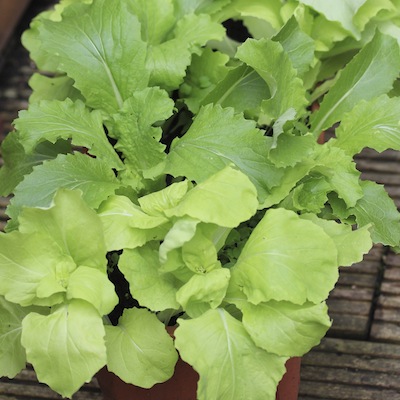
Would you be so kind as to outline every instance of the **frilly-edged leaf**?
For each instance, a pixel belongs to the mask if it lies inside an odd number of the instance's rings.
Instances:
[[[0,318],[1,322],[0,327],[0,376],[5,376],[9,378],[13,378],[26,366],[26,355],[25,350],[21,343],[22,321],[29,313],[36,310],[36,308],[30,307],[22,307],[18,305],[10,303],[0,296]]]
[[[325,300],[337,281],[338,275],[337,252],[335,244],[322,228],[312,222],[301,219],[296,213],[283,209],[270,209],[252,232],[232,272],[235,277],[235,284],[244,292],[251,303],[256,304],[272,300],[281,301],[289,301],[296,304],[302,304],[307,301],[319,303]]]
[[[299,77],[303,77],[313,64],[314,58],[315,45],[314,40],[301,29],[295,17],[289,19],[277,34],[273,38],[273,40],[279,42],[289,57],[293,66],[296,70]]]
[[[286,359],[267,352],[257,347],[242,324],[223,309],[215,309],[207,312],[198,318],[187,320],[179,319],[179,326],[175,332],[175,344],[183,360],[191,364],[200,376],[196,397],[200,400],[237,400],[246,398],[272,400],[276,399],[276,387],[285,370],[284,366]]]
[[[367,147],[372,148],[380,152],[390,149],[400,150],[400,99],[396,97],[392,98],[383,95],[368,102],[362,101],[354,107],[352,111],[344,116],[339,127],[335,132],[337,139],[333,145],[340,148],[348,154],[352,156],[359,153],[363,148]]]
[[[283,167],[294,166],[298,163],[312,156],[316,143],[314,136],[310,134],[296,136],[288,132],[283,132],[276,137],[276,146],[273,145],[269,153],[270,159],[279,167]]]
[[[283,170],[283,176],[279,185],[271,189],[270,194],[266,197],[265,201],[260,204],[260,208],[268,208],[274,205],[279,203],[287,197],[291,191],[298,183],[301,180],[310,173],[310,172],[315,166],[315,161],[311,159],[306,159],[292,167],[288,167]]]
[[[147,214],[138,206],[125,196],[110,196],[106,201],[102,203],[98,210],[99,215],[103,225],[106,244],[108,250],[118,250],[126,248],[133,248],[141,246],[151,240],[161,240],[169,228],[168,224],[169,220],[165,217],[160,215],[156,216]]]
[[[192,319],[200,316],[210,309],[214,309],[220,306],[225,296],[229,284],[230,274],[229,269],[224,268],[220,268],[201,274],[196,274],[191,277],[190,280],[179,289],[176,294],[176,299],[181,305],[183,309]]]
[[[38,103],[42,100],[57,100],[62,101],[68,98],[74,100],[84,100],[79,91],[73,86],[74,82],[72,79],[65,75],[50,77],[36,73],[34,73],[28,82],[33,91],[29,98],[29,104]]]
[[[348,155],[343,151],[333,146],[329,142],[315,148],[315,154],[314,159],[316,164],[315,171],[324,176],[331,187],[346,203],[350,207],[354,206],[358,200],[362,197],[362,190],[360,184],[360,173],[357,169],[352,157]]]
[[[18,185],[14,191],[15,197],[13,198],[7,211],[10,217],[15,219],[11,221],[14,226],[17,224],[16,218],[19,214],[21,208],[25,206],[38,207],[48,207],[52,199],[59,188],[73,189],[77,189],[81,190],[85,201],[91,208],[97,208],[103,200],[115,192],[115,190],[121,186],[119,182],[112,171],[107,164],[83,154],[77,153],[66,155],[60,155],[55,159],[34,167],[33,172],[25,177],[25,179]],[[72,211],[70,215],[75,215]]]
[[[323,130],[328,128],[342,119],[345,113],[351,111],[354,106],[361,100],[369,100],[382,94],[389,92],[392,87],[394,80],[397,78],[400,67],[400,49],[395,39],[377,32],[373,40],[364,46],[360,52],[349,62],[342,72],[339,78],[321,103],[320,109],[311,116],[311,125],[314,132],[317,136]]]
[[[22,325],[22,343],[26,350],[27,360],[33,365],[39,380],[47,384],[55,391],[65,397],[71,397],[85,382],[89,382],[97,371],[104,366],[107,360],[104,339],[105,332],[101,317],[96,309],[84,301],[74,300],[69,304],[60,306],[52,310],[51,315],[45,316],[35,313],[31,313],[24,318]]]
[[[0,169],[0,195],[4,196],[8,196],[23,179],[25,175],[29,174],[32,170],[34,166],[40,164],[44,161],[55,158],[60,153],[66,154],[71,151],[71,146],[68,141],[60,140],[53,144],[47,141],[43,142],[36,147],[31,154],[27,154],[20,142],[18,131],[8,133],[1,146],[4,164]]]
[[[109,371],[113,372],[126,382],[145,388],[150,388],[155,384],[168,380],[173,374],[175,364],[178,358],[172,339],[167,332],[163,324],[158,320],[156,316],[147,310],[134,308],[132,309],[126,309],[119,321],[118,326],[106,326],[107,367]]]
[[[329,0],[300,0],[300,2],[312,8],[319,13],[325,16],[326,20],[333,21],[340,23],[342,27],[354,37],[357,39],[360,39],[360,32],[354,24],[353,19],[357,12],[360,8],[367,0],[339,0],[335,2],[335,7],[333,7]]]
[[[338,255],[337,262],[339,266],[350,266],[355,263],[363,261],[363,256],[369,252],[373,245],[368,225],[355,230],[349,225],[319,218],[314,214],[304,214],[300,217],[309,220],[321,227],[335,243]]]
[[[50,101],[44,100],[38,104],[31,104],[29,110],[21,111],[18,118],[14,123],[16,128],[19,132],[20,141],[27,153],[31,153],[38,144],[46,140],[53,143],[60,139],[71,139],[74,146],[82,146],[88,148],[91,154],[108,163],[110,168],[124,169],[124,167],[116,152],[110,144],[104,131],[102,117],[99,111],[91,111],[85,107],[85,104],[79,100],[75,102],[69,99],[62,101],[54,100]]]
[[[119,260],[119,267],[130,285],[130,290],[134,298],[143,306],[155,311],[160,311],[168,309],[179,309],[180,306],[176,299],[176,292],[180,285],[171,273],[161,273],[159,270],[161,265],[158,256],[157,250],[150,246],[144,246],[140,248],[129,250],[125,249]]]
[[[263,124],[269,124],[271,120],[275,120],[290,109],[296,110],[297,117],[304,114],[307,101],[305,97],[306,93],[302,82],[292,64],[288,55],[280,44],[271,40],[262,39],[258,40],[253,39],[249,39],[239,47],[237,52],[236,57],[254,69],[263,79],[268,85],[270,92],[270,98],[264,100],[261,104],[261,110],[259,122]],[[265,58],[265,54],[270,55]]]
[[[145,171],[152,168],[163,161],[165,157],[165,146],[159,142],[161,138],[162,132],[161,127],[154,127],[155,124],[165,120],[171,116],[174,106],[174,102],[169,98],[168,93],[158,88],[147,88],[141,91],[136,91],[124,104],[119,113],[113,116],[112,136],[117,139],[115,148],[121,152],[123,156],[125,165],[141,177]]]
[[[284,172],[277,168],[268,158],[268,138],[265,138],[262,131],[257,129],[254,122],[244,119],[242,115],[235,115],[232,108],[224,109],[219,106],[207,105],[200,110],[193,123],[183,137],[173,141],[170,152],[167,157],[165,172],[169,173],[175,176],[184,176],[197,182],[203,181],[226,166],[233,164],[247,176],[256,187],[260,200],[264,200],[272,187],[279,185]]]
[[[254,186],[245,174],[233,168],[228,166],[213,175],[197,185],[186,194],[178,205],[173,209],[168,210],[167,216],[175,216],[179,217],[186,216],[208,223],[212,223],[224,227],[234,227],[243,221],[247,220],[256,212],[258,204],[256,190]]]
[[[374,243],[378,242],[395,247],[400,245],[400,215],[395,204],[388,194],[383,186],[369,181],[365,181],[361,184],[363,191],[363,196],[350,211],[356,218],[357,224],[362,227],[372,224],[371,231],[371,236]]]
[[[302,356],[316,346],[325,335],[331,324],[330,319],[327,312],[328,308],[325,303],[316,304],[306,303],[302,305],[298,305],[283,301],[279,302],[273,301],[256,305],[246,302],[241,302],[238,305],[243,314],[242,322],[244,326],[257,346],[271,353],[283,356]]]
[[[192,112],[198,112],[201,105],[208,103],[205,100],[210,93],[216,88],[229,72],[230,68],[226,66],[226,65],[230,58],[225,54],[218,51],[214,51],[210,48],[205,48],[200,55],[194,54],[192,58],[192,62],[188,68],[184,81],[180,88],[180,93],[185,103]]]
[[[178,20],[174,20],[174,25],[171,25],[168,35],[164,35],[162,39],[158,37],[156,42],[150,43],[146,65],[151,74],[150,79],[150,85],[154,86],[158,86],[169,91],[177,89],[183,81],[187,68],[191,62],[191,55],[198,52],[209,40],[221,40],[225,34],[224,28],[219,24],[211,20],[211,16],[204,14],[186,14]],[[151,2],[155,4],[160,0],[156,0]],[[164,20],[164,18],[169,16],[162,15]]]
[[[59,68],[75,81],[75,86],[85,98],[88,106],[100,109],[108,113],[115,113],[131,95],[132,91],[146,87],[149,79],[149,73],[145,66],[147,52],[145,42],[141,40],[140,24],[136,16],[129,12],[127,8],[127,2],[110,2],[106,0],[98,0],[90,4],[76,3],[66,8],[63,13],[62,23],[48,20],[44,20],[39,29],[39,39],[46,51],[57,56],[59,60]]]

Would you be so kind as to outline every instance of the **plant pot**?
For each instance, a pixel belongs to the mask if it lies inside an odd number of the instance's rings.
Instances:
[[[190,365],[179,359],[176,365],[175,372],[172,378],[166,382],[156,385],[149,389],[145,389],[125,383],[118,377],[104,368],[97,373],[97,379],[100,387],[104,395],[104,400],[196,400],[196,394],[198,375]],[[286,364],[287,371],[279,384],[277,392],[276,400],[297,400],[300,381],[300,358],[291,358]]]

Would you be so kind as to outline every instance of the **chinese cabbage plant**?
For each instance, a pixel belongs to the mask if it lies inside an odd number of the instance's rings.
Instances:
[[[396,84],[400,69],[399,7],[395,1],[344,0],[332,7],[329,1],[183,0],[66,0],[35,18],[22,39],[39,69],[30,80],[33,91],[28,109],[20,113],[2,146],[4,164],[0,171],[0,195],[12,195],[6,232],[0,234],[0,374],[13,378],[29,361],[34,367],[39,379],[67,398],[105,366],[125,381],[146,388],[171,377],[178,354],[200,374],[197,398],[210,400],[273,399],[288,357],[301,356],[318,344],[331,325],[325,301],[338,280],[338,267],[359,262],[375,242],[396,248],[400,242],[400,214],[382,186],[361,179],[353,159],[363,148],[400,150],[400,103]],[[321,145],[316,142],[321,132],[336,125],[335,136]],[[163,325],[177,324],[174,342]]]

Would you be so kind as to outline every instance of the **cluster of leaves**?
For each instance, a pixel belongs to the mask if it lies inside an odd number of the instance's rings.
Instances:
[[[359,262],[375,241],[395,247],[400,245],[400,214],[382,186],[361,179],[352,158],[365,147],[400,150],[400,104],[395,85],[400,69],[400,53],[397,22],[400,15],[398,1],[338,0],[333,8],[329,1],[191,0],[63,0],[52,10],[39,15],[22,38],[40,70],[30,81],[33,90],[28,111],[21,111],[12,131],[1,146],[5,165],[0,169],[0,195],[13,194],[6,233],[0,234],[0,375],[15,376],[27,362],[33,363],[39,379],[64,396],[70,396],[105,365],[125,381],[146,388],[171,377],[178,354],[199,372],[198,399],[273,399],[288,357],[301,356],[318,343],[331,325],[325,301],[338,279],[338,267]],[[126,308],[116,324],[111,324],[108,316],[119,302],[107,271],[107,260],[118,254],[114,265],[129,283],[130,292],[141,307]],[[238,42],[225,21],[240,21],[251,38]],[[316,143],[321,131],[341,122],[334,138],[323,144]],[[180,315],[174,342],[163,327],[175,315]],[[313,102],[322,99],[318,112],[310,113]]]

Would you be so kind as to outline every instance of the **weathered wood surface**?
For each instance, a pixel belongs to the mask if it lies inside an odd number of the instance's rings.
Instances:
[[[38,382],[35,373],[31,368],[27,368],[11,380],[4,378],[0,378],[0,400],[59,400],[63,398],[57,394],[47,386]],[[94,378],[91,382],[83,386],[80,391],[75,394],[72,398],[72,400],[103,400],[97,382]]]
[[[371,329],[371,339],[376,340],[395,343],[400,343],[400,255],[390,252],[384,260],[385,264],[385,269],[382,284],[381,282],[379,297],[377,302]]]
[[[327,338],[322,341],[321,345],[303,358],[302,363],[300,394],[299,400],[331,400],[400,400],[400,345],[390,344]]]

